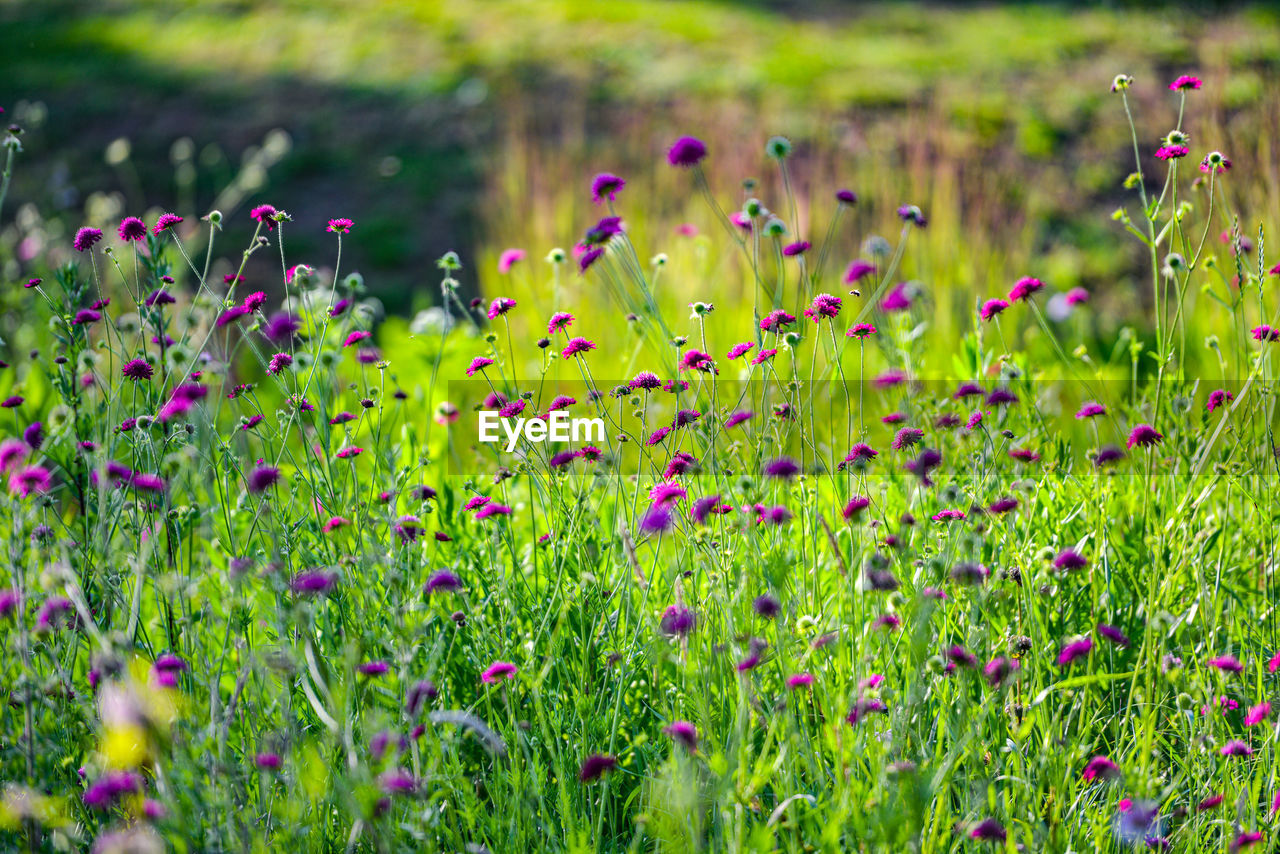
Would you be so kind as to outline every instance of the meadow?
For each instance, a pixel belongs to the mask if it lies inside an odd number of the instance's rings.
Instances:
[[[1277,726],[1275,346],[1280,337],[1279,265],[1267,258],[1275,195],[1268,12],[1228,11],[1207,22],[1089,8],[1062,34],[1064,7],[945,9],[927,21],[896,5],[855,21],[882,38],[878,54],[832,8],[790,17],[745,5],[633,2],[587,16],[577,4],[547,3],[525,28],[501,20],[486,28],[444,4],[350,5],[351,39],[285,2],[231,16],[232,4],[120,4],[115,16],[58,25],[26,3],[2,7],[26,44],[74,46],[85,68],[148,36],[183,44],[167,84],[196,100],[226,97],[205,62],[226,62],[231,77],[307,69],[326,86],[358,74],[374,98],[435,97],[414,72],[426,65],[451,98],[484,67],[498,89],[544,65],[572,31],[587,34],[555,65],[568,92],[596,74],[594,104],[620,126],[576,144],[540,129],[538,104],[512,99],[510,119],[444,164],[389,153],[304,147],[312,166],[290,165],[295,141],[274,135],[232,168],[192,147],[157,165],[144,132],[93,167],[45,104],[6,105],[0,207],[0,425],[1,630],[8,701],[0,711],[0,848],[39,851],[1269,851],[1280,819]],[[481,413],[523,426],[568,416],[604,426],[579,442],[481,442]],[[434,212],[398,214],[403,200],[448,172],[468,190],[462,226]],[[108,188],[80,203],[47,203],[55,151]],[[17,77],[58,87],[51,53],[17,47]],[[455,40],[446,64],[405,36],[424,23]],[[823,50],[769,54],[771,26]],[[973,47],[994,26],[1013,37],[995,56]],[[745,90],[777,128],[735,115]],[[882,114],[836,130],[850,102]],[[1081,73],[1102,52],[1139,63]],[[150,186],[181,174],[163,208]],[[1036,138],[1032,116],[1061,127]],[[758,79],[722,76],[758,63]],[[330,79],[309,66],[328,54]]]

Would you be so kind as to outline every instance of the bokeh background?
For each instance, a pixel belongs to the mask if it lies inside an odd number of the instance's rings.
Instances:
[[[1081,284],[1095,293],[1100,316],[1118,318],[1103,336],[1144,313],[1143,254],[1106,215],[1133,196],[1120,185],[1134,166],[1127,126],[1108,84],[1119,71],[1137,78],[1133,95],[1146,155],[1176,120],[1177,102],[1164,87],[1177,73],[1194,72],[1206,80],[1188,120],[1196,159],[1213,147],[1229,153],[1242,180],[1225,183],[1247,235],[1276,208],[1280,99],[1280,15],[1272,6],[865,4],[680,0],[430,2],[426,0],[99,0],[0,0],[0,102],[28,131],[2,222],[0,261],[10,282],[84,223],[111,225],[123,214],[171,208],[190,218],[219,207],[232,223],[222,249],[235,258],[249,233],[248,207],[266,201],[291,212],[290,258],[331,264],[327,218],[349,215],[358,227],[344,247],[344,269],[358,269],[390,315],[407,316],[440,301],[435,259],[449,249],[462,255],[465,296],[518,289],[496,277],[496,256],[508,246],[528,251],[521,287],[536,291],[550,274],[541,259],[552,246],[568,246],[598,215],[586,193],[591,174],[606,169],[628,177],[623,215],[644,251],[678,249],[676,226],[687,222],[710,234],[717,226],[684,175],[666,166],[663,155],[673,137],[688,132],[709,142],[711,182],[726,207],[742,200],[741,179],[759,177],[761,197],[782,205],[762,144],[775,133],[792,138],[802,222],[817,242],[839,185],[856,189],[863,200],[842,237],[846,262],[869,233],[896,233],[891,210],[906,200],[923,206],[931,219],[923,251],[909,254],[903,273],[927,280],[941,309],[956,308],[1032,269],[1060,290]],[[675,271],[703,299],[736,300],[738,284],[714,285],[716,265],[691,263]],[[247,271],[253,287],[278,286],[278,259],[260,252]]]

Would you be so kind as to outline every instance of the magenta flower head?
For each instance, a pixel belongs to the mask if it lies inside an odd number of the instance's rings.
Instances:
[[[1084,304],[1088,302],[1090,298],[1090,292],[1081,287],[1073,287],[1065,294],[1065,300],[1068,306],[1074,306]]]
[[[990,686],[994,688],[1000,688],[1007,684],[1020,668],[1021,664],[1018,660],[1004,656],[998,656],[987,663],[983,669],[983,674]]]
[[[920,228],[924,228],[927,224],[927,219],[922,211],[918,206],[909,204],[903,204],[897,210],[897,214],[899,218]]]
[[[905,427],[898,430],[891,444],[892,449],[901,450],[917,445],[922,441],[924,434],[923,430],[918,428]]]
[[[484,357],[475,357],[466,370],[466,375],[470,377],[475,375],[478,371],[483,373],[484,369],[494,364],[494,360]]]
[[[568,341],[562,351],[563,358],[568,359],[596,348],[595,343],[581,337],[575,337]]]
[[[293,361],[292,356],[288,353],[280,352],[273,355],[270,360],[267,369],[270,374],[277,375],[291,365]]]
[[[665,610],[660,619],[659,626],[663,634],[675,637],[684,637],[690,634],[696,627],[696,618],[692,609],[679,605],[671,605]]]
[[[265,204],[251,208],[250,217],[254,220],[265,226],[270,230],[274,230],[276,223],[274,218],[277,214],[277,210],[271,205]]]
[[[1197,77],[1190,75],[1181,75],[1169,84],[1169,90],[1175,91],[1199,90],[1202,85],[1202,81]]]
[[[1271,711],[1271,704],[1265,701],[1248,709],[1244,719],[1245,726],[1253,726],[1258,724],[1265,720]]]
[[[706,145],[700,140],[690,136],[682,136],[672,145],[668,152],[668,160],[671,165],[686,168],[696,166],[707,154]]]
[[[812,685],[814,681],[813,674],[806,672],[802,672],[788,677],[786,681],[789,688],[793,690],[797,690],[801,688],[806,688]]]
[[[122,368],[122,375],[126,378],[136,381],[147,380],[153,376],[153,368],[144,358],[135,358],[125,363]]]
[[[386,674],[390,669],[390,665],[385,661],[375,660],[373,661],[365,662],[358,665],[357,669],[360,674],[367,676],[376,676]]]
[[[591,184],[591,195],[594,203],[599,204],[605,200],[616,201],[616,194],[622,190],[626,183],[624,179],[611,173],[606,172],[595,175]]]
[[[1091,638],[1085,637],[1067,643],[1060,652],[1057,658],[1058,667],[1066,667],[1078,660],[1087,657],[1093,648],[1093,642]]]
[[[10,476],[8,483],[10,492],[25,498],[35,494],[42,494],[48,492],[52,487],[53,482],[51,474],[46,468],[39,466],[29,466],[14,471]]]
[[[995,819],[989,817],[978,822],[972,827],[969,834],[972,839],[980,841],[1002,843],[1006,841],[1007,835],[1003,825]]]
[[[1228,654],[1209,659],[1207,663],[1212,667],[1224,672],[1235,673],[1241,673],[1244,669],[1243,664],[1233,655]]]
[[[1158,148],[1155,153],[1156,158],[1162,160],[1171,160],[1180,159],[1186,157],[1190,151],[1188,147],[1184,145],[1166,145]]]
[[[1158,443],[1163,439],[1163,435],[1147,424],[1138,424],[1130,432],[1127,443],[1127,447],[1131,449],[1136,446],[1141,447],[1146,447],[1154,445]]]
[[[499,273],[508,274],[514,266],[525,258],[526,254],[523,249],[515,248],[510,248],[503,251],[499,257],[498,266]]]
[[[1010,306],[1008,301],[998,298],[994,298],[984,302],[980,310],[980,315],[983,320],[990,321]]]
[[[153,233],[158,236],[163,232],[172,228],[183,221],[182,217],[172,213],[164,213],[158,217],[157,221],[153,229]]]
[[[763,470],[764,474],[769,477],[788,480],[800,473],[800,467],[794,460],[784,456],[769,461],[764,465]]]
[[[297,594],[307,596],[316,596],[328,593],[337,583],[337,574],[320,570],[300,572],[293,580],[290,587]]]
[[[1230,854],[1235,854],[1245,848],[1254,846],[1264,840],[1264,835],[1258,831],[1242,831],[1232,842],[1229,848]]]
[[[275,485],[280,480],[280,470],[274,466],[260,465],[251,471],[247,479],[248,489],[251,493],[260,494]]]
[[[354,222],[348,218],[336,218],[328,221],[326,231],[333,233],[349,234]]]
[[[78,230],[73,240],[73,248],[77,251],[82,253],[87,251],[100,241],[103,235],[102,230],[89,227],[83,227]]]
[[[855,259],[846,270],[843,280],[845,284],[853,285],[870,275],[876,272],[876,266],[872,263],[862,259]]]
[[[580,767],[579,778],[580,782],[590,782],[599,778],[616,767],[617,763],[616,758],[608,755],[593,754],[587,757]]]
[[[1102,404],[1094,402],[1085,402],[1077,412],[1075,417],[1078,419],[1084,419],[1104,415],[1107,409]]]
[[[1280,339],[1280,329],[1274,329],[1268,325],[1264,324],[1257,327],[1251,330],[1252,336],[1254,340],[1266,342],[1273,342]]]
[[[876,327],[868,323],[858,323],[847,330],[846,336],[860,340],[876,333]]]
[[[676,720],[663,729],[664,734],[668,735],[672,740],[681,745],[690,753],[697,753],[698,735],[695,725],[687,721]]]
[[[1252,755],[1253,749],[1246,742],[1236,739],[1227,742],[1219,751],[1220,755],[1227,757],[1246,757]]]
[[[818,294],[814,299],[810,308],[803,313],[817,324],[822,318],[830,319],[837,316],[841,310],[842,300],[838,297],[828,294]]]
[[[1053,561],[1054,568],[1060,571],[1072,571],[1082,569],[1088,566],[1088,560],[1073,549],[1068,548],[1059,552]]]
[[[140,218],[131,216],[123,219],[118,226],[118,233],[120,240],[127,242],[132,242],[141,240],[145,238],[147,233],[147,228],[144,222]]]
[[[840,189],[835,193],[835,197],[838,203],[842,205],[853,205],[857,203],[858,197],[854,191],[847,189]]]
[[[1099,635],[1116,645],[1122,647],[1126,647],[1130,645],[1130,639],[1118,627],[1103,623],[1097,623],[1096,630]]]
[[[842,510],[842,516],[847,521],[851,521],[857,517],[870,506],[871,502],[870,497],[859,495],[855,495],[847,502]]]
[[[1218,151],[1212,151],[1202,161],[1199,168],[1202,173],[1218,175],[1216,174],[1222,174],[1230,170],[1232,166],[1231,160]]]
[[[1034,294],[1044,287],[1043,283],[1039,279],[1032,277],[1022,277],[1014,285],[1009,294],[1009,302],[1027,301]]]
[[[505,315],[518,304],[515,299],[505,297],[498,297],[491,302],[487,312],[487,317],[492,320]]]
[[[518,668],[514,664],[501,661],[495,661],[481,673],[481,681],[486,684],[494,684],[503,680],[513,680],[518,672]]]
[[[811,243],[808,241],[801,240],[785,245],[782,251],[784,256],[789,257],[793,257],[803,255],[807,250],[811,248]]]
[[[1119,766],[1107,757],[1102,755],[1093,757],[1087,764],[1082,775],[1084,780],[1090,782],[1097,780],[1116,780],[1122,775]]]
[[[1211,392],[1208,397],[1206,408],[1210,413],[1230,402],[1234,399],[1234,395],[1230,392],[1222,389],[1218,389]]]

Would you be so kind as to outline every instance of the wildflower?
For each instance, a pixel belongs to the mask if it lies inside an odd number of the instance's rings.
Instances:
[[[1171,91],[1178,91],[1197,90],[1201,88],[1202,82],[1199,78],[1191,75],[1181,75],[1168,85]]]
[[[1009,307],[1009,301],[996,298],[985,301],[981,307],[980,312],[981,319],[988,321],[992,320],[999,314]]]
[[[265,225],[269,231],[275,229],[277,211],[274,207],[268,204],[253,207],[250,212],[250,217],[261,225]]]
[[[35,494],[41,494],[49,491],[52,487],[52,477],[46,468],[39,466],[30,466],[14,471],[10,476],[8,484],[10,492],[25,498]]]
[[[891,289],[880,303],[881,310],[885,312],[893,312],[904,311],[910,307],[914,290],[907,282],[900,282]]]
[[[828,294],[818,294],[813,300],[810,308],[803,313],[817,323],[822,318],[833,318],[837,316],[841,308],[842,300],[838,297]]]
[[[835,197],[839,204],[844,205],[852,205],[856,204],[858,197],[854,191],[847,189],[840,189],[835,193]]]
[[[1092,639],[1085,637],[1066,643],[1057,657],[1057,664],[1061,667],[1065,667],[1080,659],[1088,656],[1092,649],[1093,645]]]
[[[322,595],[328,592],[336,585],[337,575],[321,570],[300,572],[293,580],[291,584],[292,590],[299,595]]]
[[[1253,726],[1258,724],[1265,720],[1271,711],[1271,704],[1265,701],[1256,705],[1252,706],[1248,709],[1244,719],[1245,726]]]
[[[683,371],[688,370],[698,370],[706,372],[716,372],[715,366],[713,361],[709,355],[698,350],[694,349],[689,349],[682,356],[679,365],[679,370]]]
[[[1158,432],[1151,426],[1147,424],[1138,424],[1132,430],[1129,435],[1127,443],[1127,447],[1131,449],[1136,446],[1142,447],[1146,447],[1157,444],[1163,439],[1163,435]]]
[[[1215,793],[1199,802],[1196,807],[1197,812],[1206,812],[1219,806],[1224,800],[1224,796],[1219,793]]]
[[[753,608],[758,615],[766,619],[773,619],[781,612],[780,604],[776,598],[768,594],[764,594],[754,599],[753,604]]]
[[[802,256],[807,250],[811,248],[811,243],[808,241],[801,240],[789,244],[784,247],[782,251],[783,255],[787,257]]]
[[[102,239],[103,234],[100,229],[88,227],[83,227],[78,230],[73,240],[73,248],[77,251],[82,253],[87,251]]]
[[[562,351],[563,358],[567,359],[596,348],[595,343],[580,337],[575,337],[568,341]]]
[[[1155,158],[1163,160],[1171,160],[1183,158],[1189,154],[1189,148],[1184,145],[1166,145],[1158,148],[1155,153]]]
[[[961,384],[953,394],[953,399],[959,400],[967,397],[984,395],[984,391],[978,384],[965,382]]]
[[[851,521],[862,513],[872,503],[869,497],[859,495],[855,495],[847,502],[842,510],[842,516],[847,521]]]
[[[1106,445],[1099,449],[1092,457],[1095,466],[1101,468],[1107,465],[1113,464],[1125,458],[1125,452],[1118,447],[1113,445]]]
[[[696,620],[694,612],[685,606],[671,605],[666,608],[659,621],[659,627],[663,634],[670,636],[684,637],[691,633],[696,627]]]
[[[974,825],[971,829],[969,834],[972,839],[981,841],[1005,843],[1007,834],[1002,824],[994,818],[985,818]]]
[[[476,357],[471,362],[466,371],[467,376],[474,376],[477,372],[481,372],[486,368],[494,364],[494,360],[484,357]]]
[[[1231,160],[1218,151],[1213,151],[1206,155],[1199,167],[1200,171],[1204,173],[1221,174],[1230,170],[1232,165]]]
[[[681,745],[690,753],[697,753],[698,734],[695,725],[687,721],[675,720],[668,726],[663,728],[663,733],[669,736],[672,740]]]
[[[1241,673],[1244,669],[1243,664],[1233,655],[1228,654],[1211,658],[1207,662],[1209,666],[1224,672],[1235,673]]]
[[[795,461],[787,457],[779,457],[768,462],[763,466],[763,471],[766,476],[782,479],[790,479],[800,472],[800,467]]]
[[[1113,780],[1118,778],[1122,775],[1119,766],[1107,757],[1102,755],[1096,755],[1088,762],[1082,775],[1085,781],[1090,782],[1097,780]]]
[[[898,430],[891,444],[891,448],[899,450],[909,448],[918,444],[922,441],[924,433],[922,429],[906,427]]]
[[[280,470],[274,466],[260,465],[251,471],[247,479],[248,489],[251,493],[260,494],[275,485],[280,479]]]
[[[582,764],[579,773],[579,782],[590,782],[599,778],[604,774],[612,770],[617,764],[616,758],[606,755],[594,754],[589,756]]]
[[[363,340],[367,340],[371,337],[371,333],[364,330],[355,330],[348,334],[341,345],[345,348],[350,347]]]
[[[747,411],[736,411],[727,418],[724,425],[726,429],[731,429],[749,420],[754,417],[754,413]]]
[[[608,172],[597,174],[593,179],[591,185],[591,193],[593,202],[599,204],[607,198],[610,201],[616,201],[616,195],[626,185],[626,181],[618,176]]]
[[[1103,623],[1098,623],[1096,627],[1097,633],[1104,638],[1121,647],[1126,647],[1130,645],[1130,639],[1117,627]]]
[[[1128,89],[1133,84],[1133,79],[1130,75],[1120,74],[1113,79],[1111,90],[1112,93],[1121,92]]]
[[[845,719],[851,726],[855,726],[870,714],[888,714],[888,708],[880,699],[872,697],[861,697],[854,701],[848,714]]]
[[[1280,328],[1274,329],[1268,325],[1264,324],[1254,328],[1251,332],[1254,340],[1268,342],[1280,339]]]
[[[1030,297],[1043,288],[1043,283],[1039,279],[1032,277],[1021,277],[1014,285],[1009,294],[1009,302],[1028,301]]]
[[[1088,564],[1088,560],[1073,549],[1068,548],[1060,551],[1053,560],[1053,564],[1054,568],[1060,571],[1071,571],[1085,568]]]
[[[691,167],[696,165],[707,155],[707,150],[703,142],[693,137],[684,136],[677,139],[668,152],[668,160],[671,165],[679,167]]]
[[[515,265],[526,257],[524,249],[510,248],[505,250],[500,254],[498,264],[498,271],[503,274],[508,274]]]
[[[855,259],[846,270],[844,276],[843,280],[845,284],[851,285],[855,284],[870,275],[876,272],[876,267],[873,263],[860,259]]]
[[[100,320],[102,315],[97,311],[92,309],[81,309],[75,313],[72,323],[76,325],[90,325]]]
[[[1076,419],[1084,419],[1104,415],[1107,409],[1102,404],[1094,402],[1085,402],[1075,414]]]
[[[976,668],[978,664],[978,659],[971,653],[966,650],[960,645],[956,644],[951,646],[944,651],[944,657],[952,664],[957,667]]]
[[[929,486],[933,483],[929,476],[932,470],[941,464],[943,458],[941,453],[935,449],[925,448],[917,458],[906,465],[906,469],[917,476],[923,486]],[[959,518],[963,518],[962,512]],[[950,511],[958,513],[961,511]]]
[[[1241,831],[1235,838],[1229,847],[1231,854],[1234,854],[1244,848],[1250,847],[1264,840],[1264,835],[1258,831]]]
[[[876,333],[876,326],[866,323],[859,323],[846,331],[846,336],[860,340]]]
[[[153,230],[153,234],[158,236],[164,231],[172,228],[183,221],[182,217],[172,213],[164,213],[159,216]]]
[[[811,673],[803,672],[789,676],[786,681],[789,688],[795,690],[808,687],[812,685],[814,681],[814,677]]]
[[[927,224],[927,220],[921,209],[917,205],[903,204],[897,210],[897,216],[905,222],[913,224],[920,228],[924,228]]]
[[[270,374],[275,375],[279,373],[292,364],[293,359],[290,354],[282,352],[278,352],[271,357],[267,369]]]
[[[1219,751],[1220,755],[1227,757],[1246,757],[1252,755],[1253,750],[1246,742],[1239,740],[1229,740]]]
[[[759,326],[762,331],[779,332],[795,322],[796,318],[783,310],[779,309],[771,312],[761,320]]]
[[[505,516],[509,515],[513,512],[511,507],[493,502],[488,502],[475,513],[476,520],[482,520],[494,516],[500,515]]]
[[[1234,397],[1232,393],[1223,389],[1218,389],[1211,392],[1208,397],[1206,408],[1210,413],[1232,401]]]
[[[1019,661],[1005,656],[998,656],[985,665],[983,673],[990,686],[996,688],[1004,686],[1016,672],[1020,669],[1021,665]]]
[[[278,312],[270,317],[264,330],[266,337],[274,343],[281,344],[289,341],[296,335],[300,328],[300,323],[296,318],[285,312]]]
[[[777,354],[778,350],[775,348],[771,348],[767,349],[763,349],[749,361],[753,365],[760,365],[773,358]]]
[[[349,234],[354,222],[348,218],[336,218],[328,221],[326,231],[333,233]]]
[[[991,573],[985,566],[975,563],[961,563],[952,569],[950,574],[952,579],[961,585],[981,585]]]
[[[481,673],[481,681],[486,684],[493,684],[501,681],[514,679],[519,670],[515,665],[507,662],[499,661],[495,661]]]
[[[147,231],[146,225],[140,218],[131,216],[122,219],[118,227],[118,233],[120,241],[130,242],[142,240],[146,237]]]

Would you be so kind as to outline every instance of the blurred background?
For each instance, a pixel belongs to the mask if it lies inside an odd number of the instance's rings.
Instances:
[[[743,178],[761,179],[757,194],[781,210],[775,171],[762,152],[770,135],[792,139],[803,237],[819,242],[840,186],[857,190],[862,202],[840,232],[842,267],[870,233],[897,235],[892,210],[903,201],[919,204],[931,220],[903,271],[928,282],[938,308],[971,308],[973,296],[1005,291],[1013,277],[1033,270],[1060,291],[1078,285],[1093,291],[1102,315],[1133,316],[1149,295],[1140,250],[1107,215],[1134,196],[1120,185],[1133,168],[1132,145],[1119,100],[1108,91],[1115,73],[1130,73],[1145,157],[1177,120],[1177,100],[1165,87],[1181,72],[1205,78],[1187,110],[1194,159],[1221,148],[1236,164],[1226,188],[1247,235],[1276,210],[1280,89],[1280,16],[1274,8],[1241,5],[929,4],[675,0],[433,2],[429,0],[97,0],[0,0],[0,105],[27,130],[12,189],[0,217],[0,264],[11,282],[40,258],[55,262],[80,224],[114,225],[121,215],[172,209],[194,221],[216,206],[231,222],[219,249],[235,259],[251,232],[248,209],[265,201],[290,212],[297,222],[288,231],[290,261],[332,264],[328,218],[349,216],[358,224],[344,246],[343,270],[358,269],[389,314],[408,316],[440,301],[435,259],[449,249],[462,255],[464,295],[539,289],[551,273],[542,260],[553,245],[568,248],[600,213],[587,194],[591,175],[608,169],[629,179],[618,206],[643,252],[689,252],[674,271],[699,298],[737,299],[734,287],[705,285],[720,269],[697,238],[676,234],[686,222],[706,236],[718,226],[684,174],[667,166],[663,155],[674,137],[688,132],[708,141],[710,182],[725,207],[741,203]],[[247,271],[251,287],[277,286],[280,259],[258,252]],[[519,287],[499,278],[496,258],[509,246],[526,250]]]

